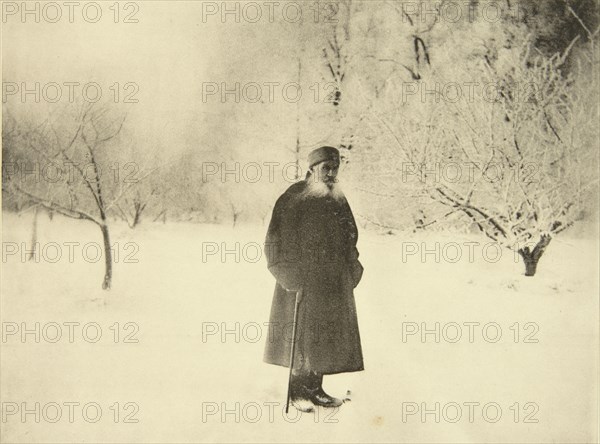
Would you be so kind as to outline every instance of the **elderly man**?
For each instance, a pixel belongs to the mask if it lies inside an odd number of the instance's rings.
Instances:
[[[277,280],[270,316],[270,326],[264,356],[265,362],[286,367],[290,367],[290,354],[296,298],[299,299],[295,341],[296,345],[290,387],[292,404],[302,411],[310,411],[313,406],[339,407],[342,401],[327,394],[322,388],[323,375],[364,370],[353,290],[362,278],[363,267],[358,260],[357,241],[357,229],[351,209],[337,182],[340,155],[336,148],[324,146],[309,153],[309,170],[305,179],[290,186],[275,204],[265,243],[268,268]]]

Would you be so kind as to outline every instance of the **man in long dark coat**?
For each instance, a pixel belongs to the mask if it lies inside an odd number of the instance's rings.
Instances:
[[[300,299],[297,318],[296,346],[291,385],[291,401],[299,408],[305,408],[306,402],[325,407],[336,407],[342,404],[341,400],[327,395],[322,388],[323,375],[364,370],[353,290],[362,278],[363,267],[358,260],[356,224],[348,202],[339,188],[336,178],[340,162],[339,150],[332,147],[322,147],[309,154],[309,170],[305,179],[290,186],[276,202],[266,238],[265,249],[269,269],[277,280],[271,309],[269,330],[264,357],[265,362],[286,367],[290,367],[290,355],[296,296]]]

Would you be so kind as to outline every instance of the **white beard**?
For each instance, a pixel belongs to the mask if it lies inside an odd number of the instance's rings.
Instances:
[[[343,201],[345,198],[345,196],[341,189],[340,185],[336,182],[328,184],[322,181],[318,181],[313,177],[309,177],[307,180],[307,185],[303,193],[303,197],[320,197],[318,198],[330,197],[337,201]]]

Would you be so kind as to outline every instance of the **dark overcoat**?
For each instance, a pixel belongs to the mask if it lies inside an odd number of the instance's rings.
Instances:
[[[269,269],[277,280],[271,310],[264,360],[268,363],[289,367],[296,291],[303,289],[303,297],[299,307],[294,368],[302,368],[322,374],[331,374],[364,370],[363,359],[353,290],[362,278],[363,267],[358,260],[357,242],[358,234],[353,214],[345,198],[319,197],[307,195],[306,190],[308,184],[306,180],[292,185],[276,202],[266,237],[265,250]]]

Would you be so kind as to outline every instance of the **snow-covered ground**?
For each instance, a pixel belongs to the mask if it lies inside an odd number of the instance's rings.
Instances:
[[[92,223],[40,216],[38,237],[44,256],[39,263],[21,261],[21,253],[6,255],[31,239],[31,215],[3,214],[1,399],[2,403],[1,442],[437,442],[596,442],[598,438],[598,240],[594,235],[579,236],[568,232],[552,241],[533,279],[523,276],[524,266],[506,249],[496,264],[491,262],[497,251],[478,235],[431,234],[383,236],[362,231],[359,246],[365,274],[355,293],[366,369],[362,372],[325,377],[325,390],[340,397],[350,389],[352,400],[337,411],[321,410],[314,414],[283,413],[288,370],[261,362],[274,282],[255,246],[263,243],[265,227],[146,223],[134,230],[114,222],[111,235],[119,253],[111,292],[102,291],[103,261],[84,260],[83,245],[90,260],[96,255],[93,243],[101,243],[100,231]],[[441,257],[437,263],[433,252],[421,258],[423,248],[434,251],[438,242]],[[51,264],[58,246],[63,256]],[[74,242],[72,264],[67,242]],[[223,258],[219,253],[225,248],[233,252]],[[423,327],[432,331],[422,338]],[[36,322],[39,326],[39,343],[36,339]],[[23,337],[23,327],[32,331]],[[453,263],[459,250],[463,256]]]

